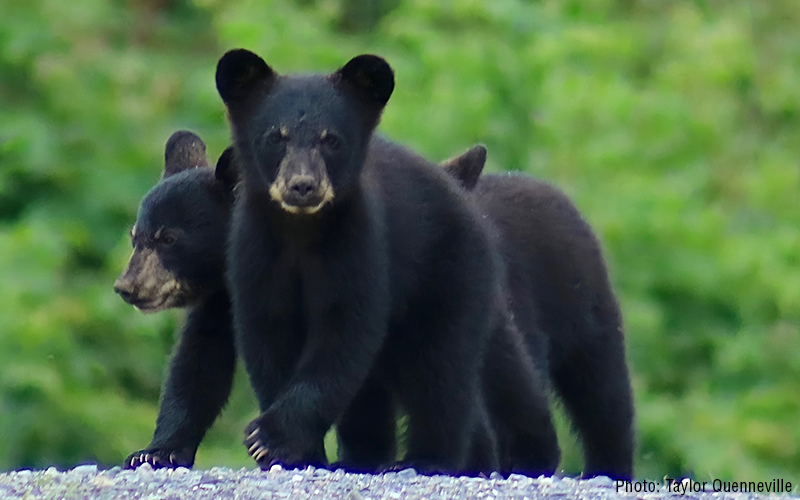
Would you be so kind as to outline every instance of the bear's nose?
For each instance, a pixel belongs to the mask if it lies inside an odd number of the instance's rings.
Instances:
[[[127,302],[129,302],[135,298],[136,288],[131,280],[126,279],[122,278],[118,278],[114,284],[114,291],[121,296],[121,298]]]
[[[316,190],[316,184],[313,177],[304,175],[296,176],[291,179],[288,186],[293,195],[301,200],[303,200]]]

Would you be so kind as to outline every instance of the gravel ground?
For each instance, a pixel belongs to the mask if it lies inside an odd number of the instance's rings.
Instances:
[[[664,485],[652,483],[655,491],[650,493],[618,492],[615,482],[605,476],[584,481],[567,478],[532,478],[514,475],[504,480],[498,476],[488,479],[419,475],[412,469],[380,475],[364,475],[310,468],[302,470],[284,470],[278,466],[267,472],[256,470],[216,468],[206,471],[197,471],[180,468],[176,470],[152,470],[147,464],[134,471],[124,471],[118,468],[102,471],[89,464],[62,473],[53,468],[42,471],[19,471],[0,474],[0,499],[34,499],[88,499],[205,500],[293,499],[316,498],[351,500],[384,499],[503,499],[548,499],[552,500],[577,499],[583,500],[620,498],[641,499],[698,499],[743,500],[764,499],[776,496],[735,493],[717,493],[708,485],[706,492],[669,493]]]

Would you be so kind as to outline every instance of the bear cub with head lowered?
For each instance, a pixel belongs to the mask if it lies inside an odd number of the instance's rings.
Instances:
[[[228,399],[234,374],[236,357],[229,295],[224,283],[225,236],[228,232],[235,177],[230,148],[221,156],[215,171],[208,167],[203,140],[190,132],[180,131],[172,135],[166,145],[164,174],[161,180],[142,201],[131,236],[134,249],[128,264],[114,284],[115,291],[127,302],[148,313],[171,308],[188,308],[187,317],[170,363],[167,379],[164,385],[155,433],[149,447],[131,454],[125,461],[125,468],[134,468],[143,463],[158,467],[192,467],[198,445]]]

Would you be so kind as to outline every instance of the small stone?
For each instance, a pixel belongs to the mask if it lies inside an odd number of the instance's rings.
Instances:
[[[329,470],[325,469],[315,469],[313,473],[314,477],[325,477],[330,475],[331,473]]]
[[[178,467],[174,469],[171,476],[177,478],[185,475],[189,472],[189,469],[185,467]]]
[[[97,474],[97,465],[93,464],[86,464],[84,465],[80,465],[73,468],[70,472],[77,474]]]
[[[303,480],[304,479],[302,475],[298,474],[294,474],[291,480],[294,482],[299,482]]]
[[[586,483],[597,487],[603,487],[610,488],[614,486],[614,482],[609,477],[605,476],[596,476],[586,481]]]
[[[278,473],[283,471],[283,467],[279,464],[275,464],[271,466],[269,470],[270,473]]]
[[[490,475],[489,479],[494,480],[500,480],[504,479],[502,475],[498,472],[497,471],[493,471]]]
[[[417,472],[415,469],[411,468],[407,468],[397,472],[397,477],[405,479],[415,477],[417,476]]]
[[[136,468],[136,472],[140,474],[146,474],[154,472],[152,466],[148,463],[146,462]]]

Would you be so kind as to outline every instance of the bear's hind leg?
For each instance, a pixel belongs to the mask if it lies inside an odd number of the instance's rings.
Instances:
[[[565,352],[554,349],[554,355],[551,360],[551,370],[553,382],[569,414],[583,441],[585,461],[585,476],[605,475],[615,479],[621,478],[630,479],[633,474],[633,424],[634,412],[628,371],[624,355],[624,344],[621,329],[616,322],[582,337],[584,341]],[[585,341],[594,338],[593,342]]]
[[[347,409],[344,415],[337,425],[339,462],[333,467],[342,467],[350,471],[375,473],[395,460],[396,454],[396,412],[392,395],[389,390],[371,376],[361,388]]]
[[[522,338],[510,318],[506,323],[497,327],[488,348],[484,374],[484,385],[490,412],[498,428],[502,472],[514,472],[536,477],[543,474],[550,475],[554,473],[560,460],[560,451],[549,407],[547,385],[525,348]]]

